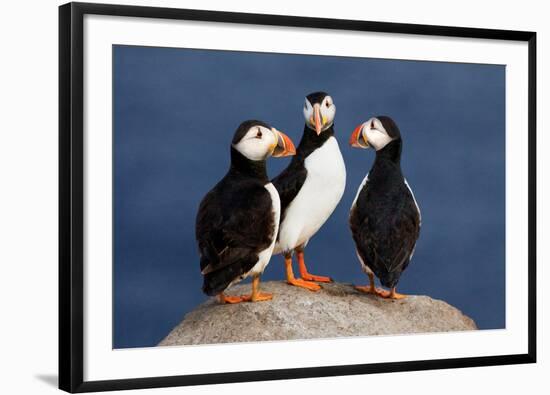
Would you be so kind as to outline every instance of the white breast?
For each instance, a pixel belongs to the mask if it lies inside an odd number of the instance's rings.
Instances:
[[[245,276],[247,277],[251,275],[262,274],[265,268],[269,262],[276,242],[280,219],[280,198],[278,193],[276,189],[271,182],[264,187],[268,190],[271,197],[273,210],[274,221],[275,227],[274,226],[273,240],[270,246],[259,254],[259,258],[256,264],[249,273]]]
[[[305,166],[307,170],[307,177],[301,189],[287,209],[284,220],[280,225],[281,229],[278,242],[273,253],[280,253],[284,251],[289,251],[298,246],[305,244],[320,228],[330,216],[339,202],[344,192],[346,179],[346,172],[344,162],[336,139],[332,136],[323,145],[308,156],[305,160]]]

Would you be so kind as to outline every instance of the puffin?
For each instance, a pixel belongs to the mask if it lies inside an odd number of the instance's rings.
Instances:
[[[290,163],[272,182],[279,194],[281,202],[281,218],[278,235],[273,254],[283,254],[285,263],[287,283],[317,292],[321,287],[317,282],[331,282],[331,277],[309,274],[304,258],[304,249],[309,241],[328,219],[338,204],[344,192],[346,180],[346,171],[344,161],[335,137],[334,122],[336,107],[331,96],[324,92],[314,92],[306,96],[303,111],[305,123],[302,138]],[[292,255],[296,253],[301,278],[295,278],[292,266]]]
[[[403,272],[409,265],[414,253],[421,226],[421,213],[413,192],[402,172],[401,166],[402,140],[400,131],[396,123],[389,116],[376,116],[358,126],[353,132],[350,138],[350,146],[364,149],[371,147],[376,151],[376,157],[371,169],[360,184],[350,210],[349,223],[356,249],[357,255],[364,272],[368,275],[370,282],[368,286],[355,286],[359,291],[391,299],[402,299],[407,296],[397,292],[396,287]],[[389,289],[388,291],[375,287],[374,274],[379,278],[381,284]]]
[[[280,199],[277,191],[267,176],[266,163],[268,157],[284,157],[295,153],[294,144],[288,136],[262,121],[249,120],[240,124],[233,137],[230,149],[230,167],[226,174],[204,197],[200,203],[196,219],[196,238],[200,259],[200,267],[203,278],[202,291],[209,296],[218,296],[221,303],[259,302],[272,299],[272,294],[262,293],[259,289],[260,277],[270,260],[278,232],[280,217]],[[252,290],[250,295],[229,296],[224,293],[226,289],[248,277],[252,277]]]

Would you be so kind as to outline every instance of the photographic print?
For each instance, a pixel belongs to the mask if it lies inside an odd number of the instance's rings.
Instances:
[[[59,8],[59,388],[72,392],[81,392],[290,379],[528,363],[536,363],[536,32],[119,5],[70,3]]]
[[[506,65],[463,63],[125,45],[112,45],[113,112],[113,349],[248,342],[262,342],[500,329],[506,328],[505,277],[505,177]]]

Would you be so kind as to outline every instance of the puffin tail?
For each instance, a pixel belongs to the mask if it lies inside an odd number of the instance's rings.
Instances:
[[[243,279],[245,274],[251,269],[257,261],[257,256],[249,253],[249,249],[234,248],[224,255],[224,261],[219,263],[216,267],[211,270],[207,270],[203,272],[204,280],[202,288],[203,292],[211,297],[219,294],[228,288],[231,284],[239,281]],[[200,265],[206,269],[209,265]]]
[[[378,276],[382,285],[385,287],[390,289],[394,287],[398,284],[401,273],[399,271],[396,271],[392,272],[388,272],[381,274],[383,275]]]
[[[217,272],[212,273],[204,276],[204,279],[202,289],[205,294],[209,296],[214,296],[219,294],[225,290],[230,284],[231,280],[229,279],[221,273]]]
[[[209,296],[213,296],[217,295],[222,292],[225,288],[215,287],[208,281],[204,279],[202,290],[205,294]]]
[[[204,293],[210,296],[215,296],[227,289],[234,281],[237,282],[242,278],[243,272],[243,267],[238,264],[232,264],[208,273],[204,275],[202,289]]]
[[[227,267],[224,267],[220,260],[220,256],[212,246],[211,244],[206,243],[201,250],[202,251],[200,264],[203,277],[202,291],[209,296],[215,296],[222,292],[230,285],[231,281],[230,277],[228,273],[231,269]]]

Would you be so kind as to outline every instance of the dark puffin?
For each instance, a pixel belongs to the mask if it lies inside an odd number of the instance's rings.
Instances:
[[[315,291],[321,288],[316,282],[331,282],[329,277],[312,275],[308,272],[304,259],[304,248],[310,239],[321,227],[330,216],[339,202],[345,189],[346,173],[344,162],[336,139],[333,125],[336,109],[332,98],[325,92],[315,92],[306,97],[303,112],[305,123],[303,134],[295,155],[286,169],[272,181],[280,196],[281,202],[281,220],[277,242],[273,254],[283,253],[285,259],[287,283]],[[292,255],[294,251],[297,255],[301,278],[294,278],[292,266]]]
[[[393,120],[386,116],[379,116],[370,119],[356,128],[350,137],[350,143],[353,147],[364,148],[373,147],[376,151],[376,157],[373,166],[359,187],[350,211],[349,223],[356,247],[356,251],[364,271],[368,274],[370,282],[369,286],[356,286],[358,290],[388,298],[399,299],[406,297],[396,292],[396,287],[402,273],[408,266],[414,253],[421,226],[421,214],[413,193],[402,172],[401,165],[402,140],[399,129]],[[382,285],[390,289],[390,292],[375,288],[374,275],[378,277]]]
[[[259,292],[259,284],[260,276],[270,260],[278,231],[280,216],[280,201],[278,193],[267,177],[266,168],[266,161],[269,156],[280,157],[295,154],[295,148],[291,140],[284,134],[260,121],[250,120],[242,123],[236,131],[231,146],[231,164],[227,173],[201,201],[196,219],[196,236],[200,257],[200,266],[204,279],[202,289],[208,295],[219,295],[221,303],[237,303],[245,301],[257,301],[270,300],[273,295]],[[248,277],[253,276],[252,294],[240,296],[227,296],[223,293],[228,287]]]

